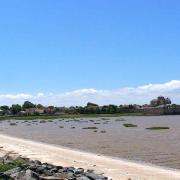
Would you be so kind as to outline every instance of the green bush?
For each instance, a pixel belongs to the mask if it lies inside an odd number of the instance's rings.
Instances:
[[[126,123],[122,125],[125,127],[136,127],[138,126],[134,124],[130,124]]]
[[[149,130],[160,130],[171,129],[168,127],[150,127],[145,129]]]
[[[81,128],[84,129],[99,129],[96,127],[83,127],[85,128]]]

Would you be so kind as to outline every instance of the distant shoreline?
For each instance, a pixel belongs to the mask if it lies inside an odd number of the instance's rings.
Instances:
[[[68,118],[92,118],[90,117],[95,118],[97,117],[98,118],[118,117],[116,118],[120,117],[127,116],[168,116],[166,115],[157,115],[151,114],[135,113],[119,113],[117,114],[72,114],[56,115],[40,115],[36,116],[38,115],[24,116],[0,116],[0,120],[8,120],[12,119],[19,120],[26,120],[43,119],[52,119],[65,118],[63,119]]]

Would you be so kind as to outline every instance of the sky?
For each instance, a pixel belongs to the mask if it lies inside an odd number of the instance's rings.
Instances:
[[[28,100],[46,105],[85,105],[89,100],[101,104],[125,104],[132,103],[140,104],[147,103],[153,98],[159,95],[169,96],[175,103],[180,103],[180,53],[179,49],[180,45],[180,0],[153,0],[149,1],[145,0],[110,0],[68,0],[37,0],[8,0],[0,2],[0,105],[18,103]]]

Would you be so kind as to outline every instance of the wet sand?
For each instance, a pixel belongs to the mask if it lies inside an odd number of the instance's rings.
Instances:
[[[144,164],[136,163],[108,157],[104,156],[100,156],[95,154],[72,150],[64,147],[50,145],[42,143],[34,142],[29,140],[25,140],[4,135],[0,135],[0,141],[4,151],[10,151],[11,153],[15,152],[23,156],[27,157],[31,159],[38,160],[56,165],[72,167],[72,166],[77,167],[82,167],[85,169],[91,169],[95,170],[95,172],[99,174],[103,174],[114,180],[129,180],[127,179],[136,180],[176,180],[180,179],[180,171],[171,170],[153,166],[149,166]]]
[[[103,119],[99,118],[67,119],[63,120],[61,119],[50,122],[40,122],[40,120],[32,121],[26,121],[28,122],[14,120],[8,121],[2,121],[0,124],[0,133],[11,135],[16,137],[25,138],[37,141],[64,146],[74,149],[78,149],[98,154],[110,156],[143,162],[150,163],[157,165],[178,169],[180,169],[180,120],[180,116],[160,116],[144,117],[139,117],[110,118]],[[160,130],[154,131],[145,129],[152,126],[168,126],[170,130]],[[125,123],[131,123],[139,126],[135,128],[127,128],[122,125]],[[99,129],[82,129],[88,127],[96,127]],[[11,122],[17,122],[17,125],[10,125]]]

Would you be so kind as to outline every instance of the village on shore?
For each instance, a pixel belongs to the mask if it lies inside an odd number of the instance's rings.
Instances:
[[[162,96],[157,97],[157,98],[150,101],[150,104],[139,105],[135,104],[123,105],[118,105],[120,106],[109,104],[111,105],[98,106],[97,104],[91,103],[90,102],[84,107],[80,106],[62,107],[48,106],[44,106],[40,104],[36,105],[31,102],[27,101],[25,101],[23,105],[15,104],[14,104],[10,107],[5,105],[1,106],[0,107],[0,116],[28,116],[49,115],[53,115],[80,114],[118,114],[129,113],[130,116],[133,112],[133,114],[150,115],[165,115],[180,114],[180,105],[174,104],[172,104],[171,100]]]

